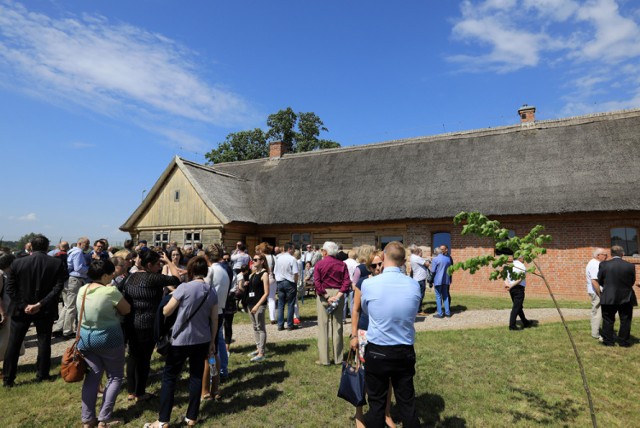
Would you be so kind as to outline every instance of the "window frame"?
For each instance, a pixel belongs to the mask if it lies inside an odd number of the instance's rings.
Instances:
[[[197,243],[201,243],[202,241],[202,237],[203,233],[202,229],[186,229],[184,230],[183,231],[183,245],[190,245],[192,246]],[[187,239],[187,234],[191,235],[191,239]],[[195,238],[196,233],[197,234],[199,239],[195,239]]]
[[[494,244],[494,256],[498,256],[502,255],[513,256],[513,252],[509,249],[508,250],[503,252],[498,250],[496,247],[497,242],[501,242],[500,240],[496,240]],[[509,234],[509,238],[513,238],[516,234],[514,229],[508,229]]]
[[[449,251],[449,255],[451,255],[452,249],[451,240],[452,236],[452,232],[449,230],[436,230],[431,232],[431,248],[432,254],[434,253],[435,249],[441,245],[443,245],[443,243],[438,244],[436,247],[435,242],[435,236],[438,234],[448,234],[449,238],[448,243],[444,243],[444,244],[448,246]]]
[[[153,244],[157,247],[162,247],[170,242],[170,231],[166,230],[158,230],[152,232]],[[165,238],[164,240],[165,236],[166,234],[166,240]]]
[[[306,246],[308,244],[312,244],[313,235],[309,232],[292,232],[291,235],[291,240],[290,242],[294,244],[297,248],[302,248],[302,246]],[[303,239],[308,236],[308,240]],[[298,235],[297,239],[296,240],[296,235]]]
[[[382,234],[376,236],[377,246],[382,250],[391,242],[395,241],[399,242],[404,245],[404,242],[405,238],[403,234],[396,234],[398,235],[390,234]],[[396,238],[400,238],[401,239],[396,239]]]
[[[625,257],[627,256],[631,257],[635,254],[640,254],[640,240],[638,234],[639,227],[628,225],[622,225],[609,228],[609,239],[611,246],[618,245],[622,246],[625,252]],[[631,229],[635,231],[635,252],[627,252],[627,244],[628,240],[626,230]],[[614,229],[625,229],[625,235],[622,243],[614,243],[612,234]]]

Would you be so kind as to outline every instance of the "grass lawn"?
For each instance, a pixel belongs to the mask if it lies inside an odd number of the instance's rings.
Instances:
[[[512,303],[510,297],[492,297],[454,294],[452,297],[452,311],[499,309],[511,309]],[[305,320],[312,321],[317,321],[317,313],[315,297],[311,296],[305,298],[304,305],[298,301],[301,319]],[[550,308],[554,307],[551,298],[544,299],[538,298],[526,298],[525,303],[525,309],[546,308]],[[561,308],[586,309],[590,309],[591,305],[586,297],[584,301],[560,301]],[[427,312],[431,313],[435,311],[434,297],[433,292],[427,292],[424,302],[426,303]],[[249,324],[250,322],[248,314],[239,312],[234,316],[234,324]],[[268,323],[269,318],[267,313],[266,318]]]
[[[561,324],[553,323],[522,331],[510,332],[503,327],[477,330],[426,332],[418,333],[416,343],[418,357],[415,380],[419,416],[426,426],[590,426],[590,419],[578,368]],[[262,363],[252,365],[244,354],[252,350],[253,346],[235,347],[230,360],[231,379],[223,388],[224,398],[219,402],[205,402],[202,407],[200,426],[211,427],[350,427],[353,407],[336,396],[340,373],[339,366],[319,367],[313,363],[317,357],[315,339],[268,345],[268,359]],[[586,321],[570,322],[586,367],[600,426],[640,426],[640,374],[639,343],[630,349],[602,347],[585,332]],[[24,384],[35,376],[21,368],[17,388],[0,390],[0,427],[65,427],[80,426],[80,384],[66,384],[61,380],[43,384]],[[157,402],[128,405],[124,391],[117,401],[116,416],[126,419],[128,426],[138,427],[157,418]],[[179,385],[172,417],[174,425],[186,412],[187,384],[184,380]],[[151,377],[150,392],[159,392],[160,376]],[[162,362],[154,360],[154,369],[159,370]]]

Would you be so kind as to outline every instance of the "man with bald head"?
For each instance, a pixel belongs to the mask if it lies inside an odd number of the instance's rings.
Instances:
[[[600,328],[602,320],[600,297],[601,292],[598,283],[598,273],[600,263],[606,260],[608,256],[607,251],[603,248],[595,248],[593,251],[592,258],[588,263],[586,267],[586,271],[587,291],[591,299],[591,303],[592,307],[591,312],[591,336],[595,339],[602,341],[600,333]]]

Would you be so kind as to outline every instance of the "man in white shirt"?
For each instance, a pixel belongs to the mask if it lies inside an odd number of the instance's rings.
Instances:
[[[410,254],[410,262],[413,279],[419,283],[421,297],[418,315],[423,316],[427,316],[427,314],[423,312],[422,306],[422,302],[424,298],[426,287],[427,274],[430,264],[430,260],[422,258],[422,250],[417,245],[413,244],[409,246]]]
[[[239,241],[236,245],[236,249],[232,253],[230,259],[233,264],[232,267],[233,270],[236,275],[240,272],[242,265],[250,265],[251,258],[246,252],[246,247],[243,243]]]
[[[306,247],[306,252],[304,253],[303,262],[305,265],[307,262],[311,262],[315,253],[314,252],[313,247],[311,244],[307,244]]]
[[[297,284],[299,273],[297,260],[293,256],[295,247],[291,242],[284,245],[284,251],[276,258],[274,270],[275,279],[277,284],[278,306],[277,323],[278,321],[278,330],[284,330],[284,305],[287,304],[287,329],[290,331],[298,327],[294,324],[294,306],[297,294]]]
[[[533,326],[532,322],[526,319],[523,309],[523,305],[525,297],[526,277],[526,267],[523,262],[524,260],[522,256],[518,258],[513,260],[513,273],[516,274],[522,275],[521,279],[512,278],[510,274],[505,281],[505,288],[509,291],[513,304],[510,316],[509,326],[509,330],[515,331],[520,330],[517,328],[516,321],[517,317],[519,316],[525,329]]]
[[[595,248],[593,252],[593,258],[588,263],[586,267],[586,271],[587,291],[591,299],[591,336],[595,339],[602,341],[600,333],[600,328],[602,321],[602,317],[600,299],[600,288],[597,280],[600,263],[606,260],[608,256],[607,251],[602,248]]]

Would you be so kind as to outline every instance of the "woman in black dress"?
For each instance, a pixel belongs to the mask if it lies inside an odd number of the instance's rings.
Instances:
[[[181,283],[178,268],[164,253],[160,254],[150,250],[139,253],[140,267],[138,271],[128,276],[124,286],[124,296],[131,305],[131,311],[125,320],[125,330],[128,343],[128,352],[126,373],[128,394],[128,401],[143,401],[153,397],[145,391],[150,368],[150,361],[155,346],[154,333],[154,326],[157,309],[163,296],[164,288],[167,287],[172,290]],[[170,268],[171,276],[161,274],[163,262]]]
[[[251,362],[258,362],[264,360],[265,347],[267,336],[265,322],[265,312],[267,305],[267,299],[269,295],[269,275],[267,269],[267,261],[264,254],[260,254],[253,257],[253,265],[254,273],[249,277],[249,281],[245,291],[247,306],[253,326],[257,350],[247,355],[252,357]]]

